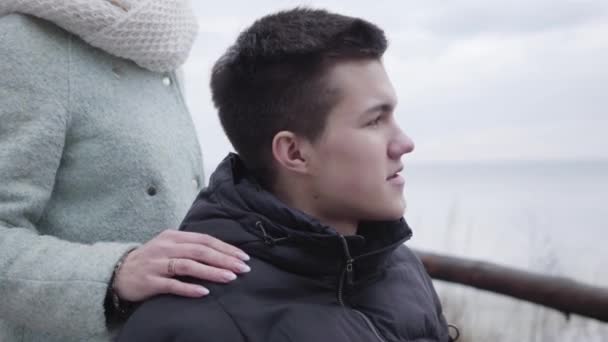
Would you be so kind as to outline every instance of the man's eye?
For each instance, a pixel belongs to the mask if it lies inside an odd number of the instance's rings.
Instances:
[[[375,126],[379,124],[382,118],[381,114],[380,116],[377,117],[373,120],[368,123],[369,126]]]

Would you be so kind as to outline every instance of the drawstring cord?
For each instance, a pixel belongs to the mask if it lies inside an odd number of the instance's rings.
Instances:
[[[280,242],[287,240],[289,237],[274,238],[268,234],[262,222],[258,220],[255,224],[256,228],[260,229],[263,235],[263,239],[265,244],[271,247],[275,245]]]
[[[449,334],[449,340],[450,342],[454,342],[458,340],[460,336],[460,334],[459,330],[456,326],[452,324],[448,324],[448,330],[450,331],[454,331],[456,334],[455,338],[454,336],[453,338],[451,334]],[[452,330],[449,329],[452,328]]]

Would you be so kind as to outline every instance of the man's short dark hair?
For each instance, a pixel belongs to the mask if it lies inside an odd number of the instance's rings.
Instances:
[[[231,143],[247,167],[262,185],[269,187],[273,186],[272,140],[277,133],[283,130],[291,131],[312,141],[319,137],[324,129],[327,115],[339,98],[339,90],[329,88],[324,78],[327,68],[338,61],[351,59],[380,58],[388,46],[383,30],[364,20],[315,9],[297,8],[262,17],[239,35],[236,41],[216,63],[212,69],[211,86],[214,105],[218,110],[221,123]]]

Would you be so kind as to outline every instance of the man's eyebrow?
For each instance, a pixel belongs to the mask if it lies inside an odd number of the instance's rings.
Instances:
[[[381,103],[372,107],[369,108],[363,113],[366,114],[381,112],[389,112],[394,110],[395,106],[393,103],[389,103],[387,102],[385,103]]]

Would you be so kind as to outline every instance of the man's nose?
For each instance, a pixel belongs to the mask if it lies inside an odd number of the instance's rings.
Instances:
[[[412,139],[402,131],[399,131],[398,135],[389,143],[388,154],[391,159],[398,159],[403,155],[409,153],[413,151],[415,147],[415,145]]]

